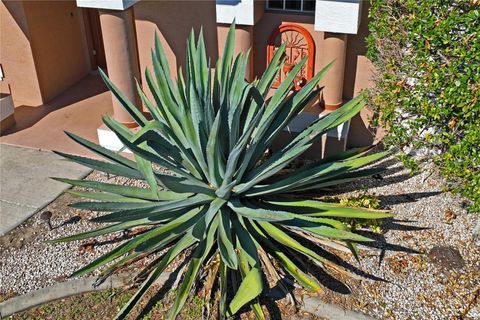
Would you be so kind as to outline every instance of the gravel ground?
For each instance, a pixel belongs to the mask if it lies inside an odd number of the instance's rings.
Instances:
[[[367,313],[382,319],[480,319],[479,299],[480,285],[480,247],[471,236],[477,217],[465,211],[466,202],[460,197],[442,191],[444,184],[441,178],[435,175],[428,176],[424,174],[412,176],[395,161],[388,159],[390,170],[381,177],[367,179],[342,187],[342,192],[331,191],[331,196],[350,198],[366,194],[378,196],[383,208],[390,208],[398,215],[383,226],[383,233],[375,236],[379,239],[373,245],[379,248],[367,248],[363,251],[360,265],[347,256],[349,263],[388,282],[367,280],[361,281],[345,280],[351,294],[326,291],[323,297],[326,301],[343,304],[346,308]],[[66,276],[100,255],[112,249],[124,235],[101,239],[94,245],[86,241],[63,244],[45,244],[46,240],[57,238],[92,229],[94,225],[87,220],[95,214],[67,207],[75,199],[66,193],[53,202],[22,225],[0,239],[0,299],[34,290],[64,280]],[[442,265],[428,252],[436,246],[447,246],[457,249],[463,259]],[[43,211],[51,211],[53,230],[49,230],[46,222],[41,220],[40,216]],[[109,180],[106,175],[94,172],[86,179],[101,181]],[[121,180],[122,183],[134,184],[139,182]]]
[[[88,221],[88,219],[95,217],[96,213],[68,207],[68,204],[78,201],[78,198],[69,194],[63,194],[58,198],[18,227],[0,239],[0,296],[10,296],[14,294],[21,294],[47,286],[63,280],[72,273],[118,245],[123,239],[125,235],[121,234],[110,236],[99,237],[95,243],[88,240],[57,244],[49,244],[44,241],[63,237],[94,229],[100,225]],[[141,182],[118,178],[109,178],[105,173],[93,172],[85,179],[97,181],[122,183],[132,185],[141,184]],[[46,211],[50,211],[53,215],[51,219],[52,230],[49,230],[48,223],[40,218],[41,214]]]
[[[466,211],[467,202],[459,196],[443,191],[445,184],[441,177],[425,173],[413,176],[396,161],[388,158],[389,172],[380,179],[367,179],[351,184],[340,192],[333,191],[330,195],[341,198],[349,198],[361,196],[365,194],[374,195],[380,199],[382,208],[391,209],[397,216],[384,224],[382,234],[377,236],[378,240],[373,245],[381,249],[366,248],[363,252],[360,264],[348,256],[348,263],[389,282],[373,281],[348,281],[352,293],[347,295],[327,294],[325,299],[344,305],[346,308],[364,312],[382,319],[480,319],[480,241],[471,235],[479,216]],[[445,247],[458,250],[461,257],[453,256],[444,257],[442,264],[436,258],[434,247]],[[412,249],[420,254],[410,253]]]

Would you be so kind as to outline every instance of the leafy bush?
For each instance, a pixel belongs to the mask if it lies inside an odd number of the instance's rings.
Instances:
[[[133,237],[72,275],[79,276],[110,263],[102,272],[98,282],[131,263],[147,256],[162,252],[158,258],[141,272],[138,279],[145,279],[138,291],[119,313],[118,318],[124,318],[164,270],[184,252],[188,266],[167,318],[174,319],[184,304],[196,280],[203,273],[218,282],[220,290],[219,309],[221,316],[234,314],[249,303],[258,319],[265,319],[258,298],[264,289],[266,274],[286,290],[274,265],[288,273],[307,289],[316,292],[321,290],[320,284],[305,269],[301,255],[318,265],[349,274],[316,249],[317,245],[337,247],[340,240],[357,256],[356,241],[370,241],[366,237],[350,231],[343,218],[378,219],[391,216],[388,212],[361,208],[354,208],[312,200],[305,197],[291,198],[287,194],[336,185],[380,172],[379,168],[359,169],[364,165],[382,158],[386,152],[371,154],[369,148],[351,150],[338,155],[335,162],[316,162],[289,173],[281,173],[283,169],[306,150],[323,133],[339,125],[358,113],[365,103],[361,95],[341,108],[314,122],[278,152],[264,158],[265,151],[289,122],[317,97],[322,88],[317,88],[329,65],[299,91],[292,93],[291,88],[296,75],[306,63],[306,57],[295,67],[269,100],[265,99],[284,60],[284,46],[278,50],[261,78],[251,84],[244,81],[248,54],[242,52],[233,60],[234,24],[228,34],[222,58],[217,62],[212,82],[202,34],[195,44],[193,31],[187,42],[186,80],[180,70],[177,81],[170,79],[170,69],[157,36],[152,54],[154,76],[146,69],[146,81],[156,103],[151,102],[139,87],[139,94],[154,119],[149,121],[116,87],[101,71],[105,83],[141,128],[135,133],[107,115],[103,121],[134,154],[134,161],[70,133],[71,138],[109,161],[103,161],[59,153],[70,160],[107,173],[145,181],[149,187],[143,188],[90,181],[58,179],[74,186],[89,188],[95,191],[68,191],[75,195],[96,200],[74,203],[71,207],[110,213],[93,218],[93,222],[108,223],[105,227],[54,241],[73,241],[140,227]],[[159,171],[158,167],[167,168],[172,175]]]
[[[403,153],[401,157],[410,168],[420,168],[420,163],[427,159],[433,161],[450,183],[451,188],[462,193],[473,201],[471,209],[480,213],[480,10],[480,2],[475,0],[426,0],[422,1],[404,0],[387,0],[383,1],[371,1],[370,16],[369,56],[376,65],[378,72],[377,86],[370,94],[370,102],[380,113],[379,122],[388,128],[389,132],[384,141],[387,145],[401,146]]]

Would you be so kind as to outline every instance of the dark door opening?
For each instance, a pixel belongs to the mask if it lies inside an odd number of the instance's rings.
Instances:
[[[106,71],[106,62],[102,34],[98,9],[94,9],[86,8],[84,11],[85,28],[87,37],[87,41],[89,49],[89,53],[91,62],[92,70],[97,70],[99,67]]]

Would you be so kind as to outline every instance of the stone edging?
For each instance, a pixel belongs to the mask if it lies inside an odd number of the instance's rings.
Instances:
[[[56,300],[93,291],[105,290],[109,289],[122,287],[128,284],[132,277],[132,274],[122,274],[113,276],[97,287],[93,287],[94,282],[96,281],[97,277],[80,278],[60,283],[15,297],[0,303],[0,319],[25,310]],[[322,318],[326,318],[332,320],[377,320],[363,313],[347,310],[338,305],[325,303],[315,297],[304,297],[303,304],[300,308],[301,310]],[[155,283],[161,285],[168,280],[170,273],[163,273]]]

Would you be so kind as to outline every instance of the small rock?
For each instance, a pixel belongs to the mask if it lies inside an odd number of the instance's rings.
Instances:
[[[52,230],[51,219],[53,215],[51,211],[44,211],[40,216],[40,218],[41,220],[46,222],[48,227],[50,231]]]
[[[474,237],[476,238],[480,238],[480,217],[477,221],[476,225],[473,230],[472,232]]]
[[[473,230],[472,232],[475,240],[475,244],[478,246],[480,246],[480,218],[478,218],[476,225]]]
[[[434,246],[430,251],[428,255],[430,262],[438,266],[450,269],[460,269],[465,266],[465,262],[458,250],[452,247],[448,246]]]

